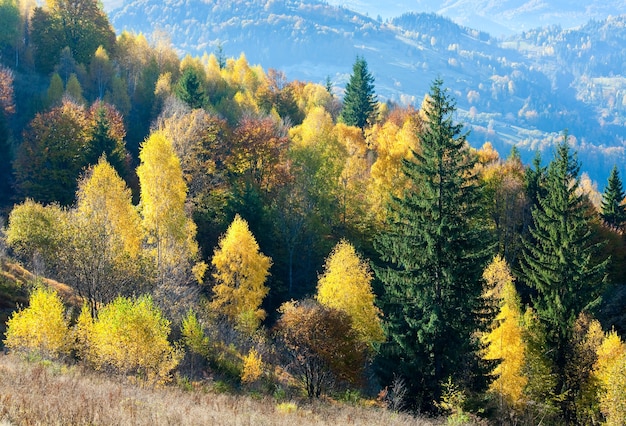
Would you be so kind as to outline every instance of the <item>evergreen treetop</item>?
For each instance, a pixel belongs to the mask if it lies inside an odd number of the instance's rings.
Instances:
[[[603,194],[601,209],[601,216],[605,223],[610,227],[617,230],[621,230],[626,220],[626,210],[623,204],[625,196],[622,183],[616,166],[614,166],[608,179],[607,186]]]
[[[372,121],[377,109],[377,99],[374,90],[374,79],[368,69],[367,63],[363,57],[357,57],[353,67],[353,72],[348,83],[347,82],[343,103],[343,107],[340,118],[345,124],[363,129]]]

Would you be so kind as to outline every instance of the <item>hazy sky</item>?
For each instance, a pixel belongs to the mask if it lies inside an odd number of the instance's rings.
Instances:
[[[101,0],[103,4],[106,11],[109,11],[113,9],[122,5],[123,4],[123,0]]]

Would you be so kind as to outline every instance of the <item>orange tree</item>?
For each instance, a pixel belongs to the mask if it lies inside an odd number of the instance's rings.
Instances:
[[[361,381],[365,360],[366,346],[352,327],[350,317],[344,312],[323,306],[310,299],[300,302],[287,302],[280,307],[281,316],[275,327],[275,335],[284,349],[283,354],[287,369],[304,387],[309,398],[318,397],[334,387],[343,383],[355,385]]]

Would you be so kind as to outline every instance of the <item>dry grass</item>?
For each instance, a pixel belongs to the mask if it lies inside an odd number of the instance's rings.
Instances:
[[[185,425],[294,425],[302,426],[315,425],[436,425],[436,422],[374,408],[366,408],[330,403],[296,404],[288,410],[280,407],[276,401],[270,398],[256,399],[249,397],[184,390],[174,387],[156,389],[132,384],[102,375],[84,371],[78,367],[47,363],[29,363],[11,355],[0,355],[0,425]]]
[[[14,283],[16,287],[23,287],[39,279],[45,284],[58,292],[61,297],[65,302],[79,307],[82,303],[80,299],[76,296],[74,291],[67,285],[52,279],[50,279],[43,277],[38,277],[17,263],[6,261],[0,261],[0,276],[9,281]]]

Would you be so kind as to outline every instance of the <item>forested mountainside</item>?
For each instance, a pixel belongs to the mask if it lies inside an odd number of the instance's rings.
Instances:
[[[403,15],[385,25],[318,2],[228,2],[241,14],[230,18],[234,40],[241,30],[259,50],[263,43],[255,28],[276,29],[275,40],[293,39],[314,51],[316,41],[350,48],[354,58],[341,58],[343,65],[309,62],[338,71],[319,80],[294,79],[280,69],[252,63],[245,54],[228,54],[228,39],[215,41],[215,53],[182,56],[170,42],[172,27],[151,34],[115,30],[97,0],[51,0],[40,6],[34,1],[0,0],[0,109],[0,294],[4,315],[28,294],[28,305],[9,314],[2,344],[15,355],[46,365],[66,362],[143,385],[247,393],[288,404],[279,410],[296,410],[300,398],[346,401],[388,410],[448,417],[450,423],[544,424],[624,424],[626,392],[626,283],[626,196],[619,167],[607,167],[604,191],[599,191],[584,173],[594,153],[606,163],[620,158],[621,144],[594,145],[585,138],[622,134],[619,103],[603,105],[604,88],[589,97],[575,84],[560,88],[561,70],[575,82],[607,72],[588,56],[589,67],[565,67],[561,40],[571,33],[555,29],[507,41],[514,49],[434,15]],[[36,423],[20,397],[2,398],[0,421]],[[193,28],[192,2],[141,3],[158,16],[163,5],[187,18],[186,28]],[[583,55],[588,46],[615,41],[578,34],[568,45]],[[407,81],[426,86],[419,96],[405,92]],[[213,2],[211,10],[228,18],[226,2]],[[553,64],[544,69],[534,64],[544,54]],[[303,15],[321,16],[328,25],[314,24]],[[307,53],[294,48],[288,52],[302,60]],[[262,52],[270,62],[275,48]],[[528,162],[537,147],[543,151]]]
[[[339,95],[345,84],[350,63],[358,55],[365,56],[376,80],[377,92],[381,98],[402,104],[419,104],[433,79],[440,75],[457,97],[460,118],[471,128],[470,142],[476,147],[488,140],[505,156],[514,144],[520,148],[523,158],[529,162],[537,149],[548,153],[561,132],[566,128],[576,139],[580,157],[585,164],[585,169],[600,186],[606,181],[610,168],[616,163],[624,173],[625,154],[623,143],[626,133],[623,122],[626,115],[621,88],[622,59],[619,46],[626,45],[622,29],[624,18],[618,17],[590,23],[579,30],[563,30],[554,27],[526,32],[501,42],[486,33],[456,24],[450,20],[433,14],[406,14],[384,22],[318,1],[253,1],[205,2],[198,0],[160,2],[144,0],[130,2],[110,14],[117,31],[126,29],[151,34],[155,28],[164,30],[180,53],[198,55],[214,52],[220,45],[227,55],[237,56],[243,52],[251,63],[282,70],[291,78],[323,83],[329,76]]]
[[[436,13],[451,19],[459,24],[484,31],[496,36],[509,35],[537,28],[557,25],[566,28],[572,28],[586,24],[590,20],[603,20],[626,12],[623,2],[618,0],[608,1],[574,1],[548,0],[540,2],[525,0],[495,2],[487,0],[392,0],[384,3],[374,0],[328,0],[329,4],[345,7],[373,17],[380,16],[386,20],[408,12],[417,12]]]

